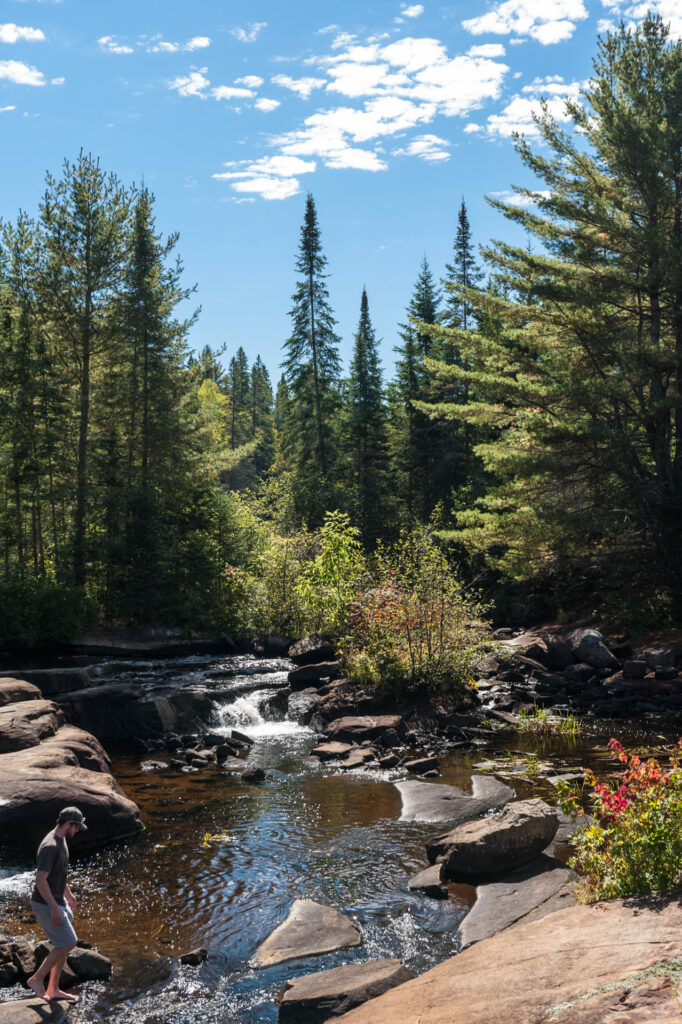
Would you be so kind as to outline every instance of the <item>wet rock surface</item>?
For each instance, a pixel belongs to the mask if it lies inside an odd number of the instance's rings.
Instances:
[[[507,785],[494,778],[485,776],[473,776],[471,795],[457,787],[409,780],[395,784],[402,798],[401,819],[407,821],[435,821],[452,823],[454,825],[476,818],[494,808],[500,807],[514,799],[514,791]]]
[[[258,948],[254,958],[255,966],[264,967],[299,958],[317,956],[340,949],[357,946],[362,943],[362,936],[358,927],[346,916],[335,909],[306,899],[294,901],[286,918]]]
[[[348,965],[294,979],[286,984],[278,996],[280,1024],[321,1024],[411,979],[413,975],[396,959],[386,959],[368,963]]]

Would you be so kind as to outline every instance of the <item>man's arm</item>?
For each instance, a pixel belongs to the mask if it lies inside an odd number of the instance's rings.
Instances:
[[[48,876],[49,872],[44,870],[38,870],[36,874],[36,887],[46,903],[50,906],[52,923],[56,928],[61,922],[61,912],[48,883]]]
[[[72,911],[75,911],[77,904],[77,900],[67,883],[65,889],[65,897],[68,904]]]

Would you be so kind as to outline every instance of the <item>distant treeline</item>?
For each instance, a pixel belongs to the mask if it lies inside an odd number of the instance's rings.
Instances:
[[[0,539],[6,593],[43,585],[88,594],[101,616],[136,620],[219,621],[226,565],[237,566],[249,542],[249,515],[270,523],[280,536],[319,527],[330,509],[348,513],[368,552],[410,523],[431,523],[465,571],[497,587],[539,592],[555,611],[598,602],[652,623],[674,615],[682,581],[682,43],[672,42],[661,20],[649,16],[637,30],[621,28],[599,40],[592,79],[580,103],[568,104],[573,130],[564,129],[544,109],[536,120],[543,147],[517,139],[517,151],[537,185],[494,207],[528,232],[526,247],[497,242],[478,252],[462,200],[450,263],[435,275],[424,258],[411,296],[404,297],[393,380],[384,381],[367,293],[362,291],[351,365],[343,371],[317,211],[309,194],[301,230],[290,326],[275,394],[263,360],[216,346],[191,357],[178,304],[189,297],[174,250],[176,238],[163,239],[154,227],[153,198],[145,188],[127,188],[85,154],[48,182],[36,222],[22,215],[0,235]]]

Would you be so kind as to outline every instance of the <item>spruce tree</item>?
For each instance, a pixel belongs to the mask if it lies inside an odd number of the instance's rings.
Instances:
[[[345,406],[345,441],[348,453],[349,477],[349,491],[353,496],[354,513],[365,547],[372,547],[385,528],[388,445],[387,440],[386,411],[383,397],[382,376],[375,334],[370,317],[367,293],[363,288],[358,327],[356,332]]]
[[[317,213],[312,195],[308,193],[296,267],[300,278],[293,296],[293,306],[291,310],[292,332],[285,344],[284,373],[289,394],[288,413],[285,428],[287,449],[291,455],[296,489],[296,503],[300,514],[311,526],[321,523],[324,512],[333,502],[335,456],[332,423],[338,400],[337,392],[340,364],[338,352],[339,339],[335,331],[336,322],[330,305],[325,272],[327,261],[322,249]]]
[[[254,483],[258,481],[271,466],[274,456],[273,394],[268,371],[259,354],[252,366],[250,388],[251,421],[250,438],[259,442],[253,458]]]
[[[466,331],[475,327],[475,313],[469,290],[478,288],[483,278],[483,273],[476,259],[467,209],[463,198],[458,214],[457,230],[453,246],[452,263],[446,264],[446,275],[443,281],[445,289],[445,303],[441,321],[445,326]]]

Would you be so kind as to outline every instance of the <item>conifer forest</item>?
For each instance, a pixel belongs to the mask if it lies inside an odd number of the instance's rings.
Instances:
[[[428,560],[445,567],[462,600],[510,620],[531,614],[567,617],[598,608],[619,618],[666,626],[679,616],[682,578],[682,48],[659,18],[649,17],[638,29],[619,28],[598,41],[592,78],[580,103],[569,103],[572,124],[560,126],[546,108],[539,118],[540,140],[516,139],[519,169],[535,186],[515,190],[522,203],[489,199],[499,213],[498,241],[479,238],[465,202],[442,217],[456,228],[446,266],[417,265],[412,293],[396,297],[395,366],[383,367],[372,319],[372,281],[357,297],[357,322],[350,365],[342,365],[334,306],[334,254],[324,246],[325,212],[310,193],[302,204],[300,236],[292,241],[290,326],[279,365],[266,366],[258,353],[226,350],[221,341],[194,354],[188,344],[192,288],[183,270],[180,239],[158,231],[154,195],[144,186],[123,182],[93,154],[81,151],[47,176],[33,216],[21,213],[0,230],[0,640],[19,646],[68,637],[95,623],[161,624],[251,636],[317,625],[331,633],[339,603],[319,608],[319,595],[391,572],[422,571]]]

